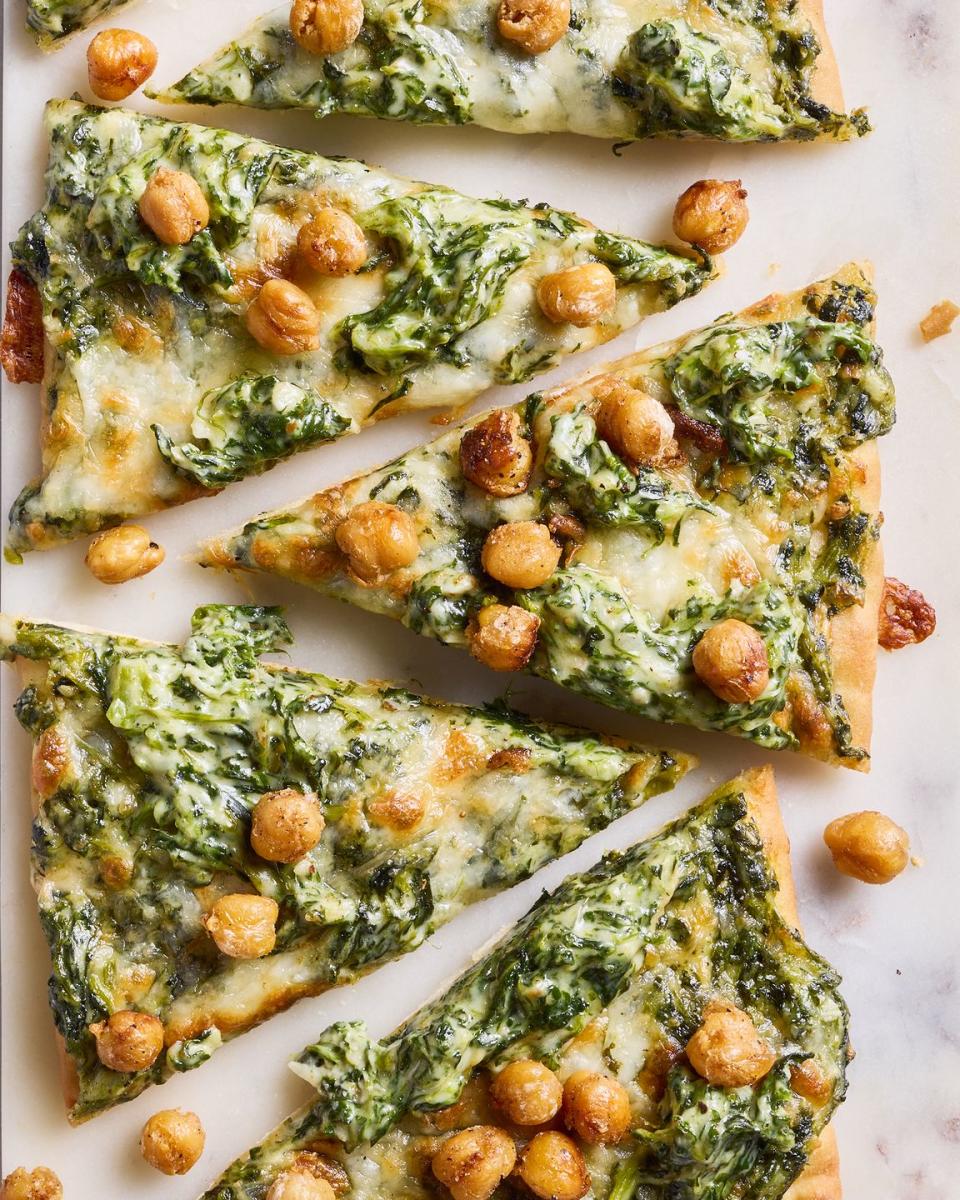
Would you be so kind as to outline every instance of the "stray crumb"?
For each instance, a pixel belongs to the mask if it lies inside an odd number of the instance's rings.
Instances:
[[[934,306],[918,325],[924,341],[929,342],[950,332],[954,322],[960,314],[960,306],[950,300],[944,300]]]
[[[782,264],[777,262],[773,262],[768,265],[768,273],[771,277],[776,274],[781,270]]]
[[[916,868],[922,868],[925,864],[925,860],[921,857],[916,855],[911,857],[910,861],[912,866]]]

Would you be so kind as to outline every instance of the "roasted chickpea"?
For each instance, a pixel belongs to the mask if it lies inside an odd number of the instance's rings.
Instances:
[[[348,559],[351,572],[363,584],[376,584],[394,572],[413,563],[419,553],[419,541],[415,524],[411,516],[395,505],[374,501],[367,501],[355,507],[336,529],[335,538],[338,546]]]
[[[525,667],[530,660],[536,648],[540,619],[535,615],[518,606],[507,606],[495,604],[486,606],[480,610],[468,628],[468,646],[473,657],[491,669],[498,671],[517,671]]]
[[[707,1006],[700,1026],[686,1045],[686,1054],[695,1071],[712,1085],[729,1088],[738,1088],[756,1083],[768,1073],[777,1057],[759,1034],[750,1016],[732,1004],[714,1001]]]
[[[356,273],[368,259],[366,238],[359,224],[347,212],[331,207],[320,210],[315,217],[300,229],[297,244],[300,257],[311,268],[324,276],[341,277]]]
[[[63,1194],[62,1185],[57,1175],[47,1167],[41,1166],[28,1172],[25,1168],[18,1168],[5,1178],[0,1189],[0,1200],[62,1200]]]
[[[195,1113],[178,1109],[157,1112],[144,1125],[140,1139],[141,1152],[146,1162],[166,1175],[182,1175],[189,1171],[201,1156],[205,1142],[205,1134],[199,1118]]]
[[[547,51],[563,37],[569,27],[571,15],[570,0],[500,0],[497,16],[497,28],[501,37],[513,43],[530,55],[538,55]]]
[[[105,584],[116,585],[141,577],[152,571],[164,561],[165,555],[163,548],[151,540],[149,533],[139,525],[124,525],[103,532],[93,539],[88,549],[85,560],[87,567],[97,580]]]
[[[563,1097],[563,1087],[554,1072],[540,1062],[530,1059],[522,1059],[508,1064],[495,1076],[489,1092],[494,1103],[511,1123],[522,1126],[542,1125],[551,1120],[559,1111]]]
[[[150,1014],[128,1010],[113,1013],[106,1021],[90,1024],[89,1029],[95,1038],[98,1057],[108,1069],[120,1072],[131,1073],[144,1070],[152,1065],[162,1051],[164,1042],[164,1026],[157,1017]]]
[[[673,228],[677,237],[700,248],[710,254],[721,253],[731,248],[741,237],[748,223],[749,213],[746,203],[747,192],[742,188],[740,180],[724,181],[710,179],[696,182],[678,198],[673,217]]]
[[[610,377],[595,388],[594,393],[600,401],[596,419],[598,433],[620,457],[630,462],[651,466],[658,466],[677,457],[679,450],[674,434],[673,422],[663,405],[653,397],[615,377]]]
[[[158,59],[157,47],[150,39],[134,31],[123,29],[107,29],[95,36],[88,46],[87,57],[89,86],[96,97],[109,101],[119,101],[128,97],[150,78],[156,67]]]
[[[504,524],[495,528],[487,536],[481,554],[482,567],[490,576],[510,588],[527,589],[539,587],[549,579],[559,564],[561,548],[552,538],[547,526],[531,521]]]
[[[694,649],[692,658],[694,671],[699,679],[719,698],[729,703],[748,703],[758,698],[767,687],[769,680],[769,665],[766,646],[760,634],[750,626],[736,618],[729,618],[708,629]]]
[[[487,1200],[506,1176],[512,1171],[516,1161],[516,1152],[513,1140],[505,1131],[493,1126],[477,1125],[448,1137],[432,1160],[432,1171],[437,1180],[446,1186],[455,1200]]]
[[[464,434],[460,446],[460,465],[464,477],[489,494],[499,497],[508,497],[522,493],[528,486],[533,463],[533,453],[529,441],[522,436],[522,423],[518,413],[508,409],[500,409],[493,412]]]
[[[887,816],[877,811],[864,811],[840,817],[828,824],[824,832],[824,839],[838,871],[866,883],[881,884],[889,882],[904,870],[909,860],[909,841],[907,833]]]
[[[364,9],[362,0],[295,0],[291,9],[290,28],[295,41],[309,53],[317,55],[328,55],[340,52],[352,44],[359,35],[364,19]]]
[[[521,1179],[532,1192],[542,1200],[580,1200],[590,1189],[590,1178],[583,1155],[574,1141],[561,1132],[545,1131],[535,1135],[521,1153],[518,1171]]]
[[[595,324],[616,307],[616,280],[610,269],[603,264],[594,262],[569,267],[541,278],[536,293],[539,306],[548,320],[554,323],[570,323],[577,327],[585,327]]]
[[[210,218],[209,205],[197,181],[186,173],[160,167],[150,178],[139,202],[139,212],[144,222],[161,242],[167,245],[186,245],[198,233],[207,227]]]
[[[419,824],[425,814],[426,808],[425,797],[407,792],[399,792],[391,790],[378,796],[367,805],[367,813],[373,824],[398,831],[407,831]]]
[[[40,799],[47,799],[56,792],[71,768],[71,752],[70,743],[64,732],[56,725],[51,725],[41,733],[34,747],[32,759],[31,781],[34,789]]]
[[[272,898],[241,893],[225,895],[216,902],[210,912],[203,920],[204,926],[222,953],[232,958],[251,959],[262,957],[272,952],[276,941],[276,925],[280,908]]]
[[[315,351],[320,344],[321,315],[309,295],[296,285],[287,280],[274,278],[267,281],[248,308],[246,314],[246,327],[251,336],[265,349],[274,354],[288,356]]]
[[[336,1194],[327,1180],[301,1170],[285,1171],[274,1181],[266,1195],[266,1200],[336,1200]]]
[[[315,793],[304,793],[295,789],[285,789],[262,795],[253,812],[250,840],[254,852],[267,861],[283,863],[295,863],[318,844],[325,824],[318,798]]]
[[[814,1059],[810,1058],[790,1066],[790,1083],[793,1090],[816,1106],[820,1106],[829,1099],[832,1091],[829,1080]]]
[[[566,1126],[588,1144],[613,1144],[622,1140],[630,1129],[632,1117],[629,1095],[620,1082],[611,1076],[587,1070],[578,1070],[565,1081],[563,1092],[563,1119]]]

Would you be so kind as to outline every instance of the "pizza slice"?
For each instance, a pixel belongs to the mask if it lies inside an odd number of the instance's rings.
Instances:
[[[862,109],[845,115],[838,71],[825,31],[820,0],[632,0],[610,5],[594,0],[571,5],[570,0],[465,0],[443,5],[404,0],[297,0],[277,8],[158,97],[162,101],[305,109],[321,116],[341,112],[428,124],[475,124],[511,133],[572,132],[605,138],[696,137],[740,142],[822,138],[847,141],[871,128]]]
[[[834,1200],[840,1196],[838,1158],[829,1120],[845,1092],[849,1021],[835,972],[800,938],[786,837],[770,768],[740,775],[660,833],[564,882],[446,991],[380,1043],[359,1022],[337,1022],[291,1066],[317,1089],[318,1097],[222,1174],[203,1200],[321,1200],[325,1197],[481,1200],[521,1193],[543,1200],[781,1200]]]
[[[303,450],[405,409],[465,403],[495,383],[525,380],[699,290],[712,274],[710,261],[600,230],[570,213],[503,200],[476,200],[442,187],[414,183],[360,163],[292,151],[223,131],[61,100],[46,110],[50,148],[46,204],[23,227],[15,243],[1,358],[10,378],[40,380],[45,347],[42,479],[25,489],[13,507],[10,538],[13,551],[41,548],[206,494]]]
[[[39,46],[44,49],[54,48],[71,35],[85,28],[100,17],[126,5],[130,0],[26,0],[26,25]]]
[[[258,657],[291,640],[278,610],[214,605],[197,610],[184,648],[8,618],[0,631],[0,653],[19,662],[23,685],[15,713],[34,740],[32,779],[36,806],[31,870],[53,965],[49,995],[64,1054],[66,1095],[71,1121],[82,1121],[172,1075],[202,1065],[222,1043],[298,1000],[348,982],[415,947],[464,908],[525,878],[654,794],[670,789],[694,760],[533,721],[500,705],[482,709],[440,704],[391,686],[367,686],[263,664]]]

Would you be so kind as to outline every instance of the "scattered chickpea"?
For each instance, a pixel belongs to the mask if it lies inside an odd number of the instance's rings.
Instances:
[[[585,263],[546,275],[538,282],[536,294],[539,306],[548,320],[554,323],[570,323],[577,327],[587,327],[598,322],[616,307],[616,280],[609,268],[600,263]]]
[[[103,532],[93,539],[88,549],[85,560],[87,567],[97,580],[105,584],[116,585],[144,576],[154,570],[165,560],[165,550],[151,539],[149,533],[139,525],[124,525]]]
[[[290,20],[291,33],[298,44],[309,53],[317,55],[330,55],[344,50],[356,40],[363,25],[364,9],[362,0],[295,0],[291,9]]]
[[[489,494],[499,497],[508,497],[522,493],[528,486],[533,463],[533,455],[530,442],[522,436],[522,422],[518,413],[508,409],[500,409],[493,412],[464,434],[460,446],[460,465],[464,477]]]
[[[620,457],[630,462],[651,466],[657,466],[676,458],[679,452],[672,420],[663,405],[653,397],[615,377],[610,377],[595,388],[594,393],[600,401],[596,419],[598,433]]]
[[[95,1039],[99,1059],[108,1069],[120,1072],[131,1073],[147,1069],[153,1064],[163,1049],[164,1039],[164,1026],[157,1017],[150,1014],[128,1010],[123,1010],[113,1014],[105,1021],[92,1024],[88,1027]]]
[[[540,619],[535,615],[518,606],[507,606],[495,604],[482,608],[468,627],[468,644],[472,656],[491,669],[498,671],[519,671],[528,664],[536,648]]]
[[[61,728],[55,724],[43,731],[35,744],[32,759],[31,781],[34,790],[40,799],[46,799],[55,793],[69,772],[71,765],[71,754],[70,743]]]
[[[814,1059],[810,1058],[790,1066],[790,1078],[791,1088],[799,1095],[807,1099],[816,1106],[820,1106],[830,1098],[832,1088],[829,1080]]]
[[[496,1106],[511,1123],[522,1126],[532,1126],[545,1124],[555,1116],[560,1109],[563,1097],[563,1087],[554,1072],[540,1062],[530,1059],[523,1059],[509,1063],[495,1076],[490,1089],[491,1098]]]
[[[294,1170],[284,1172],[274,1181],[266,1195],[266,1200],[336,1200],[336,1194],[328,1181],[305,1171]]]
[[[497,28],[501,37],[515,44],[530,55],[538,55],[547,51],[563,37],[569,27],[571,16],[570,0],[500,0],[497,16]]]
[[[695,1071],[713,1086],[736,1088],[756,1083],[768,1073],[777,1057],[759,1034],[750,1016],[732,1004],[716,1001],[707,1006],[700,1026],[686,1045],[686,1054]]]
[[[297,241],[299,256],[311,268],[324,276],[341,277],[356,273],[368,259],[366,238],[361,227],[348,213],[336,208],[329,207],[320,210],[313,219],[301,227]]]
[[[545,525],[532,521],[506,523],[493,529],[487,536],[481,554],[482,567],[491,577],[508,587],[516,589],[527,589],[539,587],[549,579],[559,564],[561,549]]]
[[[391,790],[378,796],[367,805],[367,813],[373,824],[397,831],[406,831],[416,827],[424,817],[426,809],[426,799],[421,795],[415,795],[409,792],[399,792]]]
[[[149,1118],[142,1130],[140,1143],[142,1156],[148,1164],[166,1175],[182,1175],[189,1171],[199,1159],[204,1149],[205,1135],[200,1119],[195,1113],[178,1109],[159,1111]]]
[[[139,211],[143,220],[161,242],[167,245],[186,245],[198,233],[206,228],[210,219],[209,205],[197,181],[186,173],[160,167],[150,178],[139,202]]]
[[[320,839],[325,825],[318,798],[315,793],[306,793],[291,788],[262,794],[253,812],[250,839],[254,852],[267,861],[283,863],[294,863],[316,846]]]
[[[267,281],[247,309],[246,326],[249,333],[263,348],[272,353],[287,356],[315,351],[320,345],[321,315],[309,295],[296,285],[287,280],[275,278]]]
[[[563,1119],[568,1129],[589,1144],[614,1144],[622,1140],[630,1129],[632,1118],[629,1095],[621,1083],[611,1076],[587,1070],[578,1070],[565,1081],[563,1092]]]
[[[697,246],[709,254],[721,253],[731,248],[741,237],[749,221],[749,213],[746,203],[747,192],[742,188],[740,180],[724,181],[709,179],[695,182],[678,198],[673,217],[673,228],[677,238]]]
[[[395,571],[413,564],[419,553],[419,541],[415,524],[411,516],[395,505],[374,501],[367,501],[355,507],[336,529],[335,539],[340,549],[348,557],[350,570],[362,584],[375,584]]]
[[[692,659],[694,671],[699,679],[719,698],[729,703],[748,703],[758,698],[767,687],[769,680],[769,663],[765,644],[759,633],[746,623],[730,617],[709,628],[694,648]]]
[[[466,1129],[447,1138],[432,1160],[432,1171],[437,1180],[446,1186],[455,1200],[487,1200],[506,1176],[512,1171],[516,1161],[516,1152],[513,1140],[505,1131],[494,1126],[478,1125]]]
[[[25,1168],[17,1168],[3,1180],[0,1190],[0,1200],[62,1200],[63,1190],[59,1177],[50,1169],[42,1165],[28,1172]]]
[[[280,908],[272,898],[235,892],[218,900],[202,923],[222,953],[232,958],[251,959],[262,957],[272,952],[276,941],[276,925]]]
[[[573,1140],[563,1133],[552,1131],[546,1131],[536,1134],[521,1153],[518,1172],[523,1182],[541,1200],[580,1200],[590,1189],[590,1178],[582,1152]]]
[[[863,811],[838,818],[828,824],[824,832],[824,840],[832,856],[837,870],[844,874],[870,884],[884,884],[889,882],[904,870],[909,860],[909,841],[907,833],[887,816],[875,811]]]
[[[158,59],[157,47],[150,39],[134,31],[114,28],[105,30],[95,36],[88,46],[87,59],[89,86],[96,97],[108,101],[119,101],[128,97],[150,78],[156,67]]]

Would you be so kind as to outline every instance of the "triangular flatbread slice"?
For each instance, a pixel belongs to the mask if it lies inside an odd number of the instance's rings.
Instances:
[[[863,110],[845,115],[838,70],[825,33],[820,0],[722,0],[715,3],[631,0],[612,6],[593,0],[571,5],[568,0],[463,0],[445,5],[413,0],[347,0],[320,6],[320,18],[312,18],[310,0],[279,6],[157,98],[162,101],[304,109],[323,116],[339,112],[429,124],[475,124],[511,133],[573,132],[606,138],[697,137],[740,142],[821,138],[845,140],[870,130]],[[337,47],[312,25],[343,14]]]
[[[130,0],[26,0],[26,25],[41,49],[52,49],[58,47],[65,39],[82,30],[100,17],[125,6]]]
[[[277,1180],[298,1174],[328,1179],[338,1195],[352,1199],[514,1195],[508,1186],[490,1187],[514,1168],[533,1195],[692,1200],[839,1200],[837,1147],[827,1122],[845,1094],[848,1052],[847,1013],[833,969],[805,945],[799,933],[787,845],[770,768],[747,771],[661,832],[563,883],[449,988],[383,1041],[372,1040],[361,1023],[337,1023],[301,1054],[292,1069],[316,1086],[318,1097],[232,1166],[204,1195],[204,1200],[256,1200],[269,1193]],[[716,1035],[712,1057],[698,1052],[705,1020]]]
[[[82,1121],[176,1073],[200,1066],[220,1044],[299,999],[345,983],[410,950],[464,908],[527,877],[652,795],[671,788],[694,760],[533,721],[503,707],[468,708],[434,702],[394,687],[357,684],[261,663],[257,657],[291,640],[278,610],[214,605],[197,610],[184,648],[6,618],[0,629],[0,654],[20,664],[23,684],[16,715],[35,741],[32,774],[35,804],[32,871],[53,965],[49,994],[66,1064],[65,1088],[71,1121]]]
[[[894,389],[872,334],[875,296],[865,268],[850,264],[831,278],[789,295],[775,295],[710,327],[611,364],[604,373],[531,396],[526,403],[472,421],[372,472],[258,519],[206,546],[205,564],[266,570],[402,621],[416,632],[467,648],[493,669],[530,671],[600,702],[643,716],[738,734],[770,749],[795,748],[833,763],[867,769],[882,576],[877,445],[894,421]],[[385,559],[375,540],[386,523],[407,531],[415,558]]]
[[[464,404],[492,385],[529,379],[574,352],[591,347],[700,289],[713,273],[708,261],[600,230],[569,213],[502,200],[475,200],[445,188],[411,182],[360,163],[288,150],[233,133],[66,101],[50,103],[46,117],[50,146],[46,201],[15,240],[1,359],[11,378],[43,381],[43,478],[23,491],[12,510],[11,545],[17,551],[40,548],[217,490],[289,456],[408,408]],[[560,274],[564,304],[547,315],[537,298],[538,284]]]

